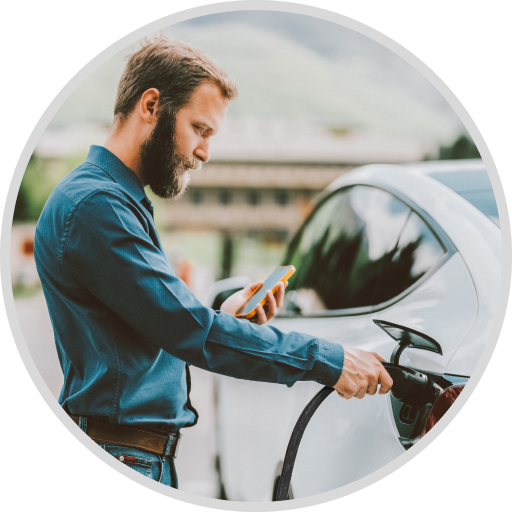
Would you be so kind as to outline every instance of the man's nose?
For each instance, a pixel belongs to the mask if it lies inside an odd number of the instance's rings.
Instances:
[[[194,155],[204,163],[208,162],[210,157],[210,153],[209,140],[205,139],[195,148]]]

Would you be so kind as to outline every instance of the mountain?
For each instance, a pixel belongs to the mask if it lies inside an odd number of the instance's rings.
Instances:
[[[272,34],[278,34],[299,44],[328,59],[333,63],[344,66],[348,65],[359,68],[367,78],[388,82],[390,86],[403,89],[431,108],[445,112],[449,115],[456,116],[448,103],[432,84],[403,59],[384,46],[370,38],[355,31],[332,22],[300,14],[262,10],[260,11],[235,11],[198,17],[181,23],[175,26],[194,27],[203,27],[229,23],[244,24]]]
[[[451,139],[460,132],[460,121],[450,107],[444,108],[434,107],[430,93],[433,88],[425,78],[407,63],[382,46],[359,34],[367,43],[365,48],[351,44],[343,59],[334,59],[279,33],[240,23],[230,23],[200,26],[177,25],[164,31],[169,36],[189,42],[201,48],[223,66],[238,81],[240,98],[230,111],[234,117],[278,118],[308,120],[340,128],[362,128],[379,133],[438,141]],[[393,72],[382,73],[386,62],[400,70],[395,81]],[[434,89],[440,104],[445,99]],[[372,52],[373,45],[377,46],[379,52]],[[349,49],[358,48],[358,52]]]
[[[362,35],[333,23],[298,15],[264,12],[255,16],[242,12],[225,15],[206,16],[169,27],[162,32],[171,37],[186,41],[202,49],[222,66],[237,80],[240,98],[230,107],[228,115],[231,119],[303,121],[317,123],[339,130],[362,130],[384,135],[428,142],[445,143],[455,138],[462,130],[460,121],[442,97],[424,77],[402,59],[381,45]],[[88,122],[110,123],[117,84],[125,63],[124,57],[139,46],[134,43],[94,71],[68,98],[52,121],[51,126]]]

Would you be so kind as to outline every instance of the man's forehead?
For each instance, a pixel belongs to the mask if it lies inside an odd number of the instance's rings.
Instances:
[[[206,82],[197,87],[190,97],[189,102],[182,108],[186,113],[194,117],[194,122],[201,123],[214,130],[218,130],[225,114],[229,100],[225,98],[219,87],[212,83]]]

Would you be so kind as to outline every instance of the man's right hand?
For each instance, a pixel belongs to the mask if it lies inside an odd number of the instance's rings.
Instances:
[[[379,394],[385,394],[391,389],[393,382],[390,376],[380,362],[385,360],[375,353],[353,348],[344,348],[345,358],[342,373],[334,388],[342,398],[349,399],[354,397],[361,399],[367,394],[374,395],[377,391],[379,383],[380,385]]]

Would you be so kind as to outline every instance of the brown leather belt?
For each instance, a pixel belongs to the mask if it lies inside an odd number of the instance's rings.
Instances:
[[[164,433],[160,434],[140,427],[135,427],[124,425],[114,424],[87,417],[87,427],[86,434],[95,441],[101,443],[107,443],[136,448],[150,452],[164,457],[170,435],[172,440],[169,457],[177,457],[182,435],[179,431],[168,435]],[[79,416],[69,414],[72,420],[79,426]]]

